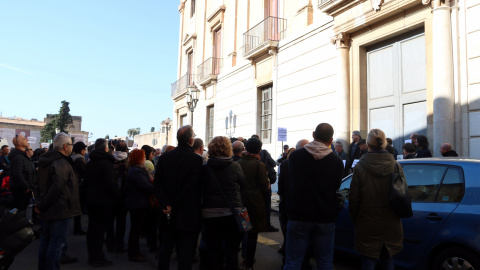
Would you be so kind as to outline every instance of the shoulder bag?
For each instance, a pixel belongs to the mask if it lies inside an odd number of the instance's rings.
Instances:
[[[242,233],[247,232],[252,229],[252,227],[246,206],[239,210],[235,209],[234,209],[226,197],[215,175],[211,169],[207,166],[219,189],[226,203],[230,209],[235,220],[237,227],[238,232]]]
[[[399,163],[395,162],[395,169],[391,177],[391,181],[389,193],[389,199],[390,205],[393,211],[397,216],[401,218],[405,218],[412,217],[413,213],[411,203],[411,197],[408,190],[408,186],[406,180],[399,171],[398,164]]]

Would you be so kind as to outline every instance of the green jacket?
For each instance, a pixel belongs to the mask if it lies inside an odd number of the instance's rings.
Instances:
[[[251,222],[253,227],[251,231],[254,232],[265,232],[267,229],[267,213],[265,205],[265,200],[270,196],[268,175],[266,167],[263,163],[256,159],[249,156],[242,155],[242,158],[238,161],[243,171],[245,178],[245,194],[246,200],[245,205],[248,211]]]
[[[391,176],[395,168],[395,161],[393,155],[387,152],[367,152],[354,167],[353,177],[350,187],[349,199],[350,217],[355,225],[355,247],[356,251],[363,255],[373,258],[379,258],[382,247],[385,245],[391,257],[403,249],[403,230],[401,220],[390,208],[388,199]],[[398,166],[401,174],[403,175],[402,167]]]

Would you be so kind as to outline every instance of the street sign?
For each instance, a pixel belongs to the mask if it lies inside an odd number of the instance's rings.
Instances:
[[[278,127],[278,137],[277,141],[287,141],[287,128]]]

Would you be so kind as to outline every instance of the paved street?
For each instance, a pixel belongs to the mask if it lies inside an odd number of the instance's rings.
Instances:
[[[255,269],[281,269],[281,256],[277,251],[283,240],[281,232],[260,233],[257,247]],[[145,239],[141,239],[141,251],[146,254],[147,261],[142,263],[128,261],[127,254],[107,253],[106,257],[114,262],[113,266],[106,269],[156,269],[156,264],[155,254],[148,252]],[[77,263],[62,265],[61,269],[82,269],[93,268],[87,264],[87,256],[85,236],[74,236],[72,225],[68,237],[68,255],[80,259]],[[37,269],[37,256],[39,240],[35,239],[21,254],[17,256],[10,270],[32,270]],[[348,258],[340,257],[335,259],[335,270],[348,270],[359,269],[358,261]],[[275,228],[280,228],[277,215],[274,211],[271,216],[271,221]],[[172,256],[171,269],[177,269],[177,263],[175,255]],[[279,199],[274,194],[273,198],[272,208],[276,210],[278,203],[275,201]],[[86,230],[87,216],[82,217],[83,228]],[[198,263],[196,263],[193,269],[198,269]],[[239,251],[239,261],[241,264],[242,260]],[[312,258],[312,265],[315,263]],[[128,237],[128,227],[126,237]]]

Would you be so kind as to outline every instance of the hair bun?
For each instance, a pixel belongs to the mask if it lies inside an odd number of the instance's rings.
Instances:
[[[379,137],[378,137],[375,139],[378,145],[381,146],[383,145],[383,140]]]

